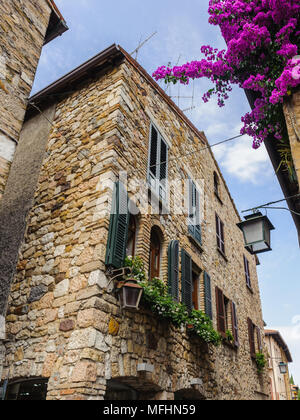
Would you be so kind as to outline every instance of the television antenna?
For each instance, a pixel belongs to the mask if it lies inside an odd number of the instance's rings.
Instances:
[[[143,41],[141,36],[139,43],[137,47],[130,55],[133,56],[135,53],[135,60],[137,60],[140,49],[153,37],[159,32],[156,31],[153,33],[147,38]]]

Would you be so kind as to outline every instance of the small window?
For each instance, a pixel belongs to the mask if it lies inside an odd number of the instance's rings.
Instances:
[[[216,292],[217,314],[217,320],[218,330],[224,339],[228,339],[227,335],[228,331],[232,334],[233,340],[232,344],[238,347],[239,345],[238,323],[237,318],[237,312],[235,303],[228,299],[218,287],[216,287]]]
[[[199,280],[199,274],[195,271],[193,269],[192,276],[192,297],[193,309],[198,310],[200,309],[199,300],[199,291],[200,287]]]
[[[248,319],[248,331],[249,339],[250,353],[252,358],[255,358],[257,353],[261,352],[263,349],[262,341],[261,332],[260,328],[255,325],[249,317]]]
[[[35,401],[46,400],[48,380],[44,379],[34,379],[36,380],[31,380],[19,382],[8,384],[5,400],[30,400]]]
[[[216,215],[216,230],[217,246],[218,250],[224,255],[225,255],[225,245],[224,228],[224,224],[221,220],[217,214]]]
[[[128,229],[128,235],[127,248],[126,250],[127,256],[132,256],[133,258],[136,254],[137,231],[137,220],[135,216],[131,215],[130,217]]]
[[[252,288],[251,283],[250,270],[249,266],[249,262],[245,256],[244,257],[244,266],[245,272],[246,284],[251,290]]]
[[[219,178],[216,172],[214,172],[214,192],[217,197],[220,198],[220,185]]]
[[[168,146],[166,142],[162,137],[159,132],[152,123],[150,129],[149,155],[148,176],[148,182],[151,188],[162,201],[167,201],[167,190],[168,168]]]
[[[150,280],[161,277],[160,276],[161,256],[162,243],[160,234],[158,228],[154,227],[151,232],[150,247],[149,273],[149,276]]]

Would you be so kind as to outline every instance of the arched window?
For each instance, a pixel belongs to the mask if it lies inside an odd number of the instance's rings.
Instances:
[[[130,217],[128,229],[128,238],[126,252],[127,256],[132,256],[134,257],[136,252],[137,232],[137,220],[135,216],[131,215]]]
[[[161,236],[161,235],[158,228],[154,227],[151,232],[150,249],[149,273],[149,275],[150,281],[151,279],[160,277],[161,254],[162,245]]]

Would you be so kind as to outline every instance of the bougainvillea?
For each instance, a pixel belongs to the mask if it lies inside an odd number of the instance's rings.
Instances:
[[[201,51],[206,57],[199,61],[193,61],[181,66],[170,67],[162,66],[154,72],[153,77],[157,80],[165,79],[166,84],[170,82],[188,84],[190,79],[207,78],[215,85],[202,96],[205,103],[215,94],[220,108],[224,105],[234,84],[244,89],[255,91],[257,96],[253,110],[242,117],[243,127],[240,134],[247,134],[253,137],[253,147],[258,148],[268,135],[273,134],[278,140],[282,139],[283,131],[283,124],[279,121],[282,114],[282,104],[284,97],[291,94],[291,89],[300,85],[300,58],[299,54],[300,34],[299,26],[300,8],[300,0],[209,0],[209,6],[210,24],[219,26],[227,46],[227,50],[220,50],[207,46],[202,46]]]

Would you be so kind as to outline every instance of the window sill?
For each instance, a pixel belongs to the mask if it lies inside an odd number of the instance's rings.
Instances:
[[[223,344],[233,350],[237,351],[239,347],[232,343],[227,340],[228,339],[223,337]]]
[[[223,251],[218,248],[217,249],[218,253],[223,257],[226,262],[228,262],[228,258],[226,256],[223,252]]]
[[[192,235],[189,234],[187,235],[189,240],[196,246],[201,253],[205,252],[204,251],[204,248],[202,246]]]

